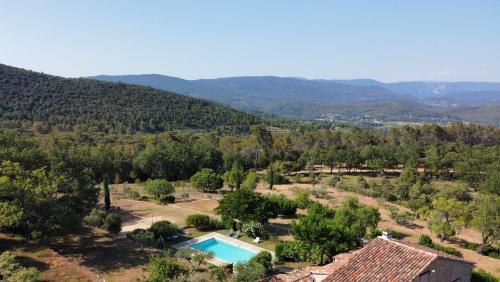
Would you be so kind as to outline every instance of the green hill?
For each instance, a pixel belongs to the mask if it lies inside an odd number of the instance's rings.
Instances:
[[[0,120],[37,121],[47,126],[71,126],[80,125],[86,128],[97,131],[116,131],[120,132],[133,131],[155,132],[172,129],[213,129],[219,127],[230,127],[234,129],[243,129],[260,122],[260,118],[250,114],[234,110],[216,103],[142,86],[99,81],[87,79],[69,79],[25,70],[0,64]]]

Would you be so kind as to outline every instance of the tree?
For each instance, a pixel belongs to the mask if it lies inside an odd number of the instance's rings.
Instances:
[[[484,195],[480,195],[474,200],[473,205],[473,215],[471,223],[473,227],[477,228],[481,232],[482,240],[482,244],[481,248],[484,248],[485,246],[494,244],[498,240],[500,239],[500,196],[489,194]]]
[[[193,270],[198,271],[203,263],[213,258],[213,256],[214,256],[212,252],[203,252],[196,250],[188,248],[184,248],[179,250],[175,253],[176,256],[185,260],[190,264]]]
[[[148,267],[149,272],[149,276],[148,281],[151,282],[168,282],[188,272],[187,270],[181,266],[181,265],[176,259],[165,256],[154,255],[150,257],[150,261]]]
[[[33,237],[37,237],[55,232],[70,223],[66,217],[72,218],[77,216],[73,209],[66,209],[64,202],[67,198],[58,197],[57,193],[58,189],[62,183],[62,177],[55,176],[44,169],[38,169],[34,171],[26,171],[21,168],[19,164],[8,161],[4,161],[0,166],[0,227],[17,227],[26,232]],[[69,194],[62,192],[61,194],[68,198]]]
[[[32,267],[30,268],[26,268],[17,263],[15,257],[8,251],[4,251],[0,256],[0,281],[13,282],[18,281],[29,282],[33,282],[40,281],[40,274],[37,269]]]
[[[339,155],[336,147],[332,147],[326,151],[324,155],[324,159],[326,163],[330,168],[330,173],[333,173],[333,169],[338,165],[339,161]]]
[[[259,125],[256,125],[251,127],[251,131],[253,136],[255,136],[257,142],[264,151],[266,157],[269,157],[273,143],[273,137],[271,133],[263,126]]]
[[[321,175],[317,175],[316,173],[312,172],[311,172],[309,177],[313,188],[314,190],[314,186],[320,181],[321,177]]]
[[[500,172],[497,170],[492,170],[488,172],[488,175],[485,180],[480,186],[480,190],[486,192],[492,193],[498,195],[500,195]]]
[[[267,223],[269,218],[275,218],[277,215],[277,211],[273,209],[273,205],[262,195],[251,190],[245,189],[241,189],[232,193],[224,195],[223,199],[219,201],[219,205],[214,211],[221,216],[223,220],[232,220],[237,219],[244,222],[249,221],[256,221],[260,223]]]
[[[268,167],[266,174],[266,181],[267,181],[269,185],[269,189],[272,190],[275,180],[275,174],[276,174],[273,163],[271,163]]]
[[[250,262],[246,263],[240,263],[235,266],[236,267],[236,271],[237,273],[235,281],[240,282],[253,282],[258,281],[262,279],[266,276],[267,271],[265,267],[259,263],[255,262]]]
[[[283,184],[288,183],[288,182],[287,178],[283,176],[277,171],[275,163],[271,163],[268,167],[267,172],[266,170],[265,180],[269,185],[269,189],[272,190],[273,186],[276,184]]]
[[[210,268],[210,275],[215,281],[219,282],[223,282],[227,280],[231,275],[230,270],[227,268],[223,266],[214,266]]]
[[[241,186],[244,178],[244,172],[242,167],[238,161],[235,161],[232,166],[231,170],[229,171],[224,174],[224,179],[228,185],[231,189],[233,192],[233,188],[240,189]]]
[[[317,253],[319,257],[319,261],[322,265],[325,255],[330,261],[333,256],[339,253],[348,251],[361,245],[361,239],[367,235],[368,228],[374,229],[377,225],[380,219],[380,215],[377,209],[361,205],[357,199],[353,198],[345,199],[340,208],[335,211],[316,202],[310,206],[306,215],[293,222],[291,226],[291,232],[295,240],[300,241],[305,248]]]
[[[170,195],[175,192],[175,188],[171,183],[166,180],[162,179],[157,179],[153,180],[148,180],[146,183],[145,189],[148,194],[149,194],[155,199],[161,202],[162,203],[172,202],[172,198],[174,198]]]
[[[204,192],[215,192],[223,187],[223,179],[216,173],[211,169],[205,168],[193,175],[190,180],[193,186],[197,189]]]
[[[179,234],[179,230],[177,226],[165,220],[161,220],[163,221],[158,221],[151,225],[150,230],[154,235],[156,239],[160,237],[163,237],[164,239],[168,239],[175,235]]]
[[[270,271],[272,268],[272,254],[266,251],[262,251],[260,252],[250,260],[250,263],[255,262],[261,264],[267,270],[265,271]]]
[[[105,209],[108,211],[110,210],[111,202],[110,197],[110,193],[108,185],[109,185],[109,178],[108,174],[105,174],[103,177],[104,196]]]
[[[130,238],[141,245],[141,251],[143,250],[145,246],[153,243],[154,241],[154,233],[148,230],[140,230],[137,232],[135,232],[130,235]]]
[[[243,187],[241,188],[253,190],[257,187],[258,181],[258,176],[255,170],[250,170],[244,180],[241,186]]]
[[[431,230],[437,234],[441,241],[443,241],[457,234],[460,228],[464,226],[468,223],[468,209],[466,204],[453,198],[446,198],[439,196],[432,201],[432,209],[429,214],[428,219],[428,223]]]
[[[23,209],[17,205],[9,202],[0,202],[0,230],[6,228],[14,228],[20,225],[23,221],[24,216]]]
[[[112,233],[119,233],[121,230],[122,226],[122,222],[120,216],[116,215],[118,214],[110,213],[105,218],[103,224],[103,228]]]

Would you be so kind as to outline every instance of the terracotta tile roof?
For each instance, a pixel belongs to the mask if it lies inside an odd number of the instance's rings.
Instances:
[[[412,281],[418,277],[432,262],[438,258],[443,258],[470,264],[472,263],[461,258],[454,256],[429,248],[420,245],[403,242],[396,240],[391,240],[380,238],[376,238],[340,267],[325,279],[324,282],[341,282],[348,281],[379,282]]]
[[[335,261],[331,263],[321,266],[309,266],[304,268],[299,271],[296,271],[289,274],[280,274],[272,276],[268,281],[275,282],[316,282],[322,280],[346,263],[353,256],[361,250],[357,250],[352,252],[339,254],[334,257]]]

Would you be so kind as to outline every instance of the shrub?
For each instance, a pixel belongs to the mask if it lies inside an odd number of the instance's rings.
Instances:
[[[262,251],[259,253],[254,257],[250,260],[250,263],[255,262],[261,264],[268,272],[272,267],[272,254],[266,251]]]
[[[190,180],[193,186],[200,191],[205,192],[214,192],[221,189],[223,186],[223,178],[221,177],[211,169],[204,168],[192,176]]]
[[[186,219],[186,224],[195,228],[199,230],[209,230],[213,228],[211,220],[209,216],[208,215],[198,214],[191,214],[193,215],[189,215]]]
[[[499,281],[498,279],[493,276],[493,275],[482,269],[475,269],[472,271],[471,282],[495,282]]]
[[[309,192],[303,189],[298,188],[300,189],[294,189],[295,198],[295,202],[298,208],[304,209],[309,207],[314,201],[312,201],[309,197]]]
[[[326,188],[327,187],[322,186],[316,189],[313,189],[311,193],[314,197],[323,199],[327,199],[329,195],[328,196],[328,192]]]
[[[37,269],[32,267],[26,268],[17,263],[15,258],[8,250],[0,254],[0,281],[16,281],[31,282],[40,281],[40,274]]]
[[[433,242],[429,235],[425,235],[427,234],[423,234],[419,236],[418,244],[430,247],[432,248],[433,246]]]
[[[146,245],[150,245],[154,243],[154,235],[152,231],[141,229],[135,229],[134,231],[127,235],[128,238],[140,244],[141,246],[141,251]]]
[[[103,225],[103,228],[112,233],[118,233],[121,231],[122,223],[121,218],[116,214],[110,213],[105,217],[102,227]]]
[[[396,239],[402,239],[402,235],[398,232],[394,230],[388,230],[389,235],[393,238]]]
[[[340,175],[336,175],[334,176],[329,180],[328,184],[333,187],[335,187],[340,180],[341,180]]]
[[[373,239],[377,237],[382,235],[382,231],[378,230],[380,229],[375,228],[370,230],[369,239]]]
[[[252,237],[260,237],[262,233],[263,227],[263,226],[261,223],[254,221],[243,222],[241,229],[247,236]]]
[[[268,197],[268,199],[271,203],[277,209],[277,213],[280,215],[287,216],[292,216],[296,214],[297,207],[297,203],[295,201],[288,199],[284,196],[280,194],[281,195],[273,195]]]
[[[409,212],[402,212],[400,213],[397,208],[393,207],[394,206],[389,206],[390,216],[397,224],[405,224],[412,221],[415,217],[415,215],[413,213]]]
[[[185,268],[182,267],[178,260],[169,257],[153,255],[150,259],[150,262],[148,266],[149,271],[149,275],[148,282],[157,282],[170,281],[167,279],[173,279],[178,277],[188,272]]]
[[[104,221],[106,217],[106,212],[99,210],[94,208],[89,215],[85,216],[83,220],[85,224],[90,226],[97,227],[101,227],[104,223]]]
[[[254,262],[249,262],[247,263],[240,263],[236,265],[236,269],[237,275],[235,281],[238,282],[252,282],[259,281],[265,277],[267,272],[265,268],[265,267],[258,263]]]
[[[255,170],[250,170],[244,180],[241,186],[242,188],[247,189],[254,190],[257,186],[259,179],[259,178]]]
[[[434,243],[431,238],[427,235],[424,234],[419,237],[418,244],[426,246],[435,249],[439,251],[446,252],[446,253],[460,257],[463,257],[462,253],[455,249],[451,247],[449,247]]]
[[[136,190],[129,187],[125,187],[123,190],[124,194],[128,197],[134,200],[138,200],[142,198],[141,197],[140,193]]]
[[[303,249],[299,241],[288,241],[286,242],[282,242],[278,243],[275,247],[275,251],[276,257],[279,261],[287,261],[296,262],[301,260],[301,253]]]
[[[150,228],[149,230],[154,234],[155,239],[159,238],[160,236],[166,239],[173,237],[175,235],[179,234],[179,230],[176,225],[173,224],[168,221],[164,220],[163,221],[159,221],[154,223]]]
[[[173,185],[166,180],[162,179],[156,179],[154,180],[147,180],[145,188],[147,193],[151,195],[155,200],[157,200],[162,203],[170,203],[174,201],[175,199],[171,194],[175,192],[175,189]]]
[[[211,266],[209,270],[210,274],[211,277],[216,281],[225,281],[229,278],[231,274],[229,269],[225,267],[221,266]]]

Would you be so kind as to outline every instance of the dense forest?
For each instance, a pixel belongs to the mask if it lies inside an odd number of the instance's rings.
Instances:
[[[462,180],[475,190],[499,195],[500,129],[487,126],[468,125],[455,123],[450,126],[427,125],[418,127],[404,126],[387,132],[351,127],[320,129],[312,127],[276,132],[271,132],[262,126],[253,126],[251,135],[219,135],[215,133],[169,132],[153,135],[120,135],[103,137],[89,133],[56,133],[48,135],[21,135],[11,130],[0,130],[0,161],[4,176],[24,175],[38,178],[43,177],[44,181],[54,181],[52,189],[68,196],[52,199],[61,203],[65,210],[76,216],[88,210],[95,203],[96,197],[93,185],[102,181],[104,175],[110,175],[110,181],[115,183],[143,181],[148,179],[187,180],[198,171],[207,168],[221,174],[232,169],[235,162],[244,170],[266,168],[271,164],[278,174],[288,174],[294,171],[310,170],[313,165],[324,165],[332,168],[344,168],[347,173],[362,169],[377,175],[382,175],[392,168],[411,169],[406,173],[415,174],[416,167],[424,167],[423,180],[428,181],[435,178]],[[410,184],[385,191],[387,199],[410,200],[410,190],[417,180]],[[12,196],[0,195],[2,201],[12,201]],[[43,216],[44,219],[57,220],[58,217]],[[410,204],[421,206],[426,204],[418,201]],[[58,205],[49,205],[54,209]],[[43,208],[42,212],[51,212]],[[54,211],[56,216],[61,211]]]
[[[37,126],[43,131],[53,127],[71,128],[75,126],[83,127],[89,130],[107,132],[132,132],[136,131],[153,132],[175,129],[211,129],[220,128],[233,131],[247,130],[249,125],[259,123],[259,117],[236,111],[218,104],[147,87],[122,84],[83,79],[70,79],[47,75],[7,66],[0,64],[0,120],[17,121],[31,121],[40,122]]]

